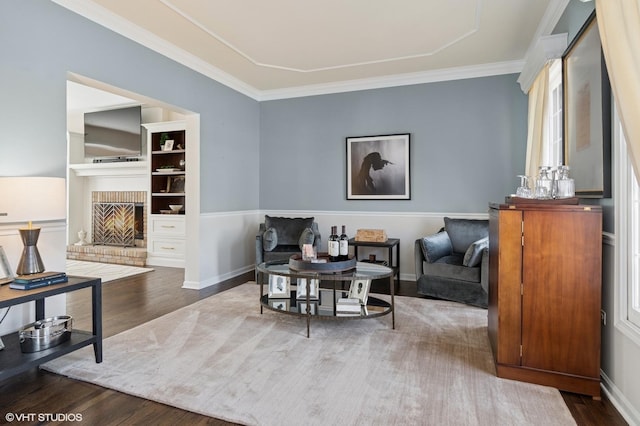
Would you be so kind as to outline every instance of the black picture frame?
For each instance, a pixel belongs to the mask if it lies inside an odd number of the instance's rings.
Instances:
[[[410,185],[410,133],[401,134],[351,137],[346,137],[346,199],[351,200],[411,200]]]
[[[564,164],[570,167],[570,176],[574,178],[576,196],[583,198],[611,198],[611,89],[598,30],[595,10],[587,20],[562,56],[563,82],[563,102]]]

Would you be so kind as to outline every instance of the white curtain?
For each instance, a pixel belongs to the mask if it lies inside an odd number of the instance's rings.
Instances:
[[[542,158],[547,105],[549,72],[549,64],[547,63],[539,73],[531,87],[528,94],[528,123],[527,146],[525,170],[525,174],[532,177],[535,177]]]
[[[612,88],[625,134],[630,155],[636,176],[640,181],[640,119],[638,115],[640,111],[640,0],[596,0],[596,12],[599,31]]]

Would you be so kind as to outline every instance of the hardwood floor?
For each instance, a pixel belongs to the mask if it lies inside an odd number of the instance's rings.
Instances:
[[[229,425],[233,424],[100,387],[36,369],[0,382],[0,423],[5,423],[5,414],[10,413],[35,414],[33,421],[20,422],[20,424],[77,424],[81,422],[38,421],[37,415],[82,415],[82,424],[91,425],[171,425],[178,424],[201,425]],[[155,271],[103,284],[103,319],[104,337],[108,337],[227,289],[253,279],[253,272],[232,279],[215,289],[189,290],[180,288],[183,278],[183,269],[154,267]],[[627,424],[604,395],[600,402],[584,396],[561,392],[564,399],[578,425],[623,425]],[[74,318],[74,327],[81,329],[90,329],[91,323],[90,289],[69,293],[67,300],[68,311]],[[418,298],[413,282],[401,282],[397,294]]]

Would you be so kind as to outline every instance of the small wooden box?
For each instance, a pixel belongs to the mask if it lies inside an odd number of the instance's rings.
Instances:
[[[388,238],[385,231],[381,229],[358,229],[355,237],[355,241],[370,242],[386,242]]]

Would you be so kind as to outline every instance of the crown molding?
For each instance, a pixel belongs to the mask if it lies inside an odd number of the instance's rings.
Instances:
[[[520,60],[437,70],[327,83],[268,90],[260,90],[242,81],[168,42],[121,17],[90,1],[80,0],[51,0],[55,3],[100,25],[177,62],[257,101],[262,101],[311,96],[402,86],[516,73],[520,73],[524,66],[524,61]],[[568,0],[551,0],[555,2],[568,2]]]
[[[497,63],[452,68],[371,78],[303,86],[280,89],[262,91],[258,101],[264,101],[347,92],[420,84],[491,76],[507,74],[516,74],[522,71],[524,61],[510,61]]]

